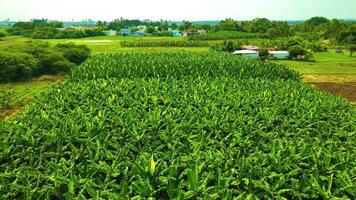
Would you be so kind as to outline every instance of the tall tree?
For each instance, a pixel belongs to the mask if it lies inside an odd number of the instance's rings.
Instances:
[[[227,19],[220,21],[218,25],[219,29],[223,31],[237,31],[239,26],[237,21],[233,20],[235,19],[228,18]]]
[[[328,38],[332,39],[336,39],[340,33],[341,32],[346,29],[346,25],[343,21],[336,19],[332,19],[328,25],[328,27],[325,33],[325,37]]]

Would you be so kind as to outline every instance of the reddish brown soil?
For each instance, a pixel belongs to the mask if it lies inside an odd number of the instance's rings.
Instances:
[[[322,82],[324,83],[309,83],[313,85],[314,85],[319,89],[323,91],[326,91],[345,98],[353,102],[356,102],[356,82],[340,83]]]

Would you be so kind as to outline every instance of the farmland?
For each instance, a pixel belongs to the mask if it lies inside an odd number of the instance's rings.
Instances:
[[[338,84],[328,87],[322,87],[321,89],[340,95],[352,101],[355,98],[352,92],[355,86],[353,85],[356,81],[356,71],[354,66],[356,62],[355,56],[349,57],[347,52],[343,55],[335,54],[332,49],[327,52],[314,53],[314,55],[316,62],[279,61],[272,61],[279,64],[283,64],[303,74],[303,80],[307,82],[318,83],[332,83],[337,82]],[[183,44],[187,42],[187,38],[177,37],[179,38],[165,37],[146,37],[140,38],[134,37],[112,36],[98,36],[96,37],[78,39],[56,39],[40,40],[49,43],[53,46],[57,44],[69,43],[82,44],[87,45],[91,50],[93,54],[120,52],[208,52],[210,51],[209,47],[178,47],[165,46],[158,45],[163,43],[168,44],[172,42],[180,43],[180,40]],[[4,41],[0,42],[0,49],[3,49],[10,45],[17,45],[25,43],[31,39],[20,37],[7,37]],[[21,100],[15,97],[12,104],[19,109],[10,109],[5,112],[5,116],[14,116],[13,113],[17,113],[27,106],[26,102],[30,103],[31,101],[26,101],[20,104]],[[32,88],[33,84],[21,83],[16,84],[18,88],[22,88],[23,91],[30,90],[41,90],[41,88],[35,87]],[[140,45],[136,45],[136,47],[123,47],[119,44],[124,43],[136,44],[142,42],[145,41],[144,44],[159,44],[143,47]],[[251,40],[241,39],[238,41],[258,41],[258,43],[267,40],[259,39]],[[212,40],[207,42],[214,44],[219,41]],[[347,87],[351,89],[343,89]],[[2,84],[0,87],[4,88]]]
[[[120,19],[109,23],[97,22],[97,28],[69,28],[64,32],[54,26],[62,22],[35,20],[9,28],[7,33],[20,34],[24,36],[6,36],[0,43],[0,50],[2,54],[0,88],[0,199],[254,199],[356,199],[356,143],[354,139],[356,132],[355,88],[356,78],[356,56],[349,56],[352,46],[347,46],[349,41],[335,35],[329,28],[335,25],[334,21],[314,28],[306,22],[301,26],[263,19],[258,19],[238,24],[232,19],[227,19],[214,26],[197,26],[184,22],[179,28],[161,21],[159,26],[145,25],[145,37],[123,36],[103,36],[87,37],[91,34],[102,34],[112,28],[118,32],[125,23],[140,22]],[[230,54],[235,50],[243,48],[243,45],[255,45],[268,54],[267,48],[295,52],[285,60],[274,60],[267,57],[260,60],[251,60]],[[170,34],[167,27],[186,30],[189,37],[157,36]],[[353,25],[344,24],[344,32],[337,33],[352,39]],[[210,30],[205,34],[198,35],[200,27]],[[136,26],[127,31],[141,30],[142,26]],[[25,57],[31,66],[21,63]],[[325,20],[317,17],[311,21]]]
[[[223,53],[164,53],[119,53],[96,55],[71,72],[68,82],[55,85],[47,92],[42,94],[33,105],[17,118],[0,124],[2,151],[0,169],[0,195],[7,199],[20,198],[42,199],[47,197],[56,198],[95,198],[114,199],[118,198],[195,199],[232,199],[232,197],[269,199],[276,198],[296,199],[329,198],[355,198],[354,172],[356,156],[355,134],[356,114],[349,102],[327,93],[320,92],[300,81],[300,74],[278,64],[254,62]]]

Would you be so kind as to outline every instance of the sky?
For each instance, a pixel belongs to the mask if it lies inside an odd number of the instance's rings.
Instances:
[[[264,17],[273,20],[303,20],[315,16],[323,16],[329,18],[352,19],[356,19],[356,0],[174,0],[99,0],[0,0],[0,21],[8,19],[15,21],[23,21],[38,18],[43,18],[52,20],[71,21],[80,21],[86,19],[110,21],[121,17],[129,19],[173,20],[175,21],[188,20],[192,21],[213,20],[221,20],[227,18],[232,18],[238,20],[248,20],[260,17]]]

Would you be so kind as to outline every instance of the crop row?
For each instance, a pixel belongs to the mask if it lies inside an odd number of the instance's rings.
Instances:
[[[210,32],[205,34],[199,35],[195,35],[190,37],[189,39],[192,40],[221,40],[238,39],[242,39],[251,38],[249,39],[258,38],[266,38],[266,36],[265,34],[257,33],[250,33],[231,31],[221,31],[217,32]]]
[[[133,40],[131,41],[121,41],[120,44],[123,47],[208,47],[209,45],[207,42],[201,41],[178,40]]]
[[[96,56],[88,60],[78,68],[73,71],[71,80],[88,80],[92,79],[116,77],[117,78],[134,78],[151,77],[162,78],[173,77],[177,78],[188,77],[194,78],[199,77],[221,77],[250,78],[271,79],[269,80],[281,79],[288,80],[286,79],[299,80],[300,75],[296,72],[289,69],[284,66],[272,63],[256,62],[225,53],[192,53],[183,52],[179,53],[132,53],[108,54]]]
[[[49,197],[70,199],[74,197],[116,199],[114,198],[144,197],[194,199],[201,197],[208,199],[228,199],[239,196],[243,198],[256,197],[263,199],[282,198],[293,199],[298,198],[302,199],[344,197],[355,198],[355,171],[356,149],[354,140],[356,119],[351,107],[342,99],[318,92],[314,89],[293,81],[243,80],[221,77],[215,78],[170,80],[150,79],[93,80],[59,85],[45,95],[21,117],[11,124],[12,128],[3,128],[0,140],[2,150],[0,158],[0,195],[5,198],[28,198],[39,199]]]

